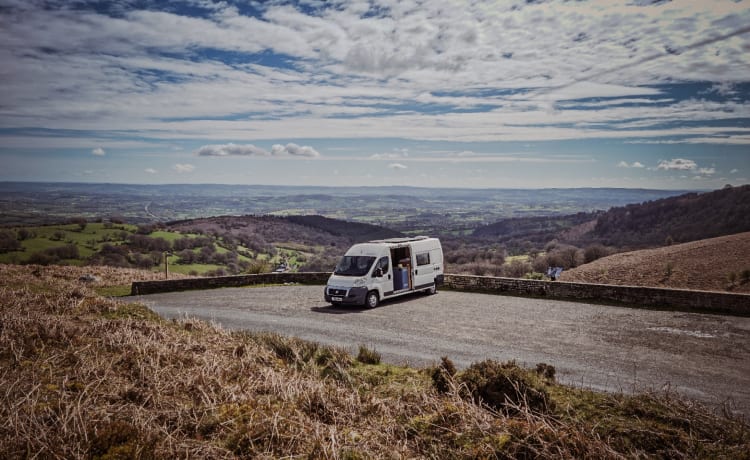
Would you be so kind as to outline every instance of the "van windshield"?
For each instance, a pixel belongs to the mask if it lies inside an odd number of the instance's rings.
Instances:
[[[369,256],[343,256],[336,268],[333,274],[345,276],[363,276],[367,274],[376,258]]]

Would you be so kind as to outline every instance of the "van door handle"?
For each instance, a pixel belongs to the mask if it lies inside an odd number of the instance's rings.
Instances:
[[[418,274],[418,270],[416,269],[415,268],[414,274],[417,275]]]

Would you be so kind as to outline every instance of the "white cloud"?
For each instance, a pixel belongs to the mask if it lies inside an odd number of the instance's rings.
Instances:
[[[711,167],[712,168],[699,168],[697,172],[701,175],[712,175],[716,173],[715,168]]]
[[[157,170],[156,170],[152,168],[147,168],[143,171],[149,174],[157,174]]]
[[[289,156],[296,157],[300,157],[315,158],[320,156],[320,153],[310,146],[300,146],[293,143],[289,143],[286,145],[276,144],[272,146],[271,155],[279,157]]]
[[[736,168],[735,168],[731,170],[730,173],[731,174],[735,174],[739,172],[740,171]]]
[[[230,144],[216,145],[205,145],[196,150],[195,154],[199,156],[269,156],[270,152],[251,144],[240,145],[229,143]]]
[[[637,161],[636,161],[631,164],[630,164],[625,161],[620,161],[617,165],[617,167],[622,168],[636,168],[640,169],[641,168],[645,168],[645,165]]]
[[[405,165],[400,163],[392,163],[387,166],[391,169],[398,170],[404,170],[409,168]]]
[[[195,154],[199,156],[217,156],[221,157],[228,156],[257,156],[266,157],[270,156],[279,157],[300,157],[315,158],[321,156],[313,147],[307,146],[302,146],[292,143],[285,145],[277,144],[273,145],[270,152],[264,149],[251,144],[240,145],[229,143],[230,144],[212,145],[205,145],[196,150]]]
[[[408,157],[409,150],[405,148],[394,148],[392,152],[386,153],[380,153],[371,155],[369,159],[380,160],[391,160],[402,159]]]
[[[694,170],[697,168],[697,164],[693,160],[678,158],[674,159],[668,160],[663,160],[658,163],[657,169],[664,170]]]
[[[104,149],[100,147],[99,147],[92,149],[91,153],[96,156],[104,156],[106,153]]]
[[[190,173],[194,171],[195,170],[195,166],[191,164],[182,164],[178,163],[178,164],[173,165],[173,169],[177,172],[181,174],[184,173]]]

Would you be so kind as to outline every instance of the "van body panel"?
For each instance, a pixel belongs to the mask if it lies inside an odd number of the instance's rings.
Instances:
[[[421,290],[431,292],[443,282],[443,252],[438,238],[421,237],[399,238],[372,241],[353,245],[343,256],[327,283],[324,293],[325,301],[335,304],[351,304],[364,305],[367,294],[373,291],[377,292],[379,299],[389,298]]]

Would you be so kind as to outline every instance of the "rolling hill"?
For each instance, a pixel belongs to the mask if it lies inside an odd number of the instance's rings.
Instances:
[[[673,245],[659,248],[634,251],[615,254],[564,272],[561,277],[561,281],[569,281],[623,285],[645,286],[717,291],[750,292],[750,231],[737,234]]]
[[[582,236],[584,240],[620,247],[644,248],[668,244],[672,242],[680,243],[750,231],[750,184],[738,187],[728,186],[722,189],[704,193],[689,193],[678,196],[619,207],[612,208],[597,218],[597,222],[592,231]]]
[[[539,216],[510,218],[476,228],[471,236],[481,240],[491,240],[511,246],[527,241],[539,247],[554,239],[581,247],[596,243],[618,248],[639,249],[692,241],[750,231],[750,185],[735,187],[728,186],[722,189],[703,193],[692,192],[676,196],[610,208],[605,212],[600,211],[559,216]]]

